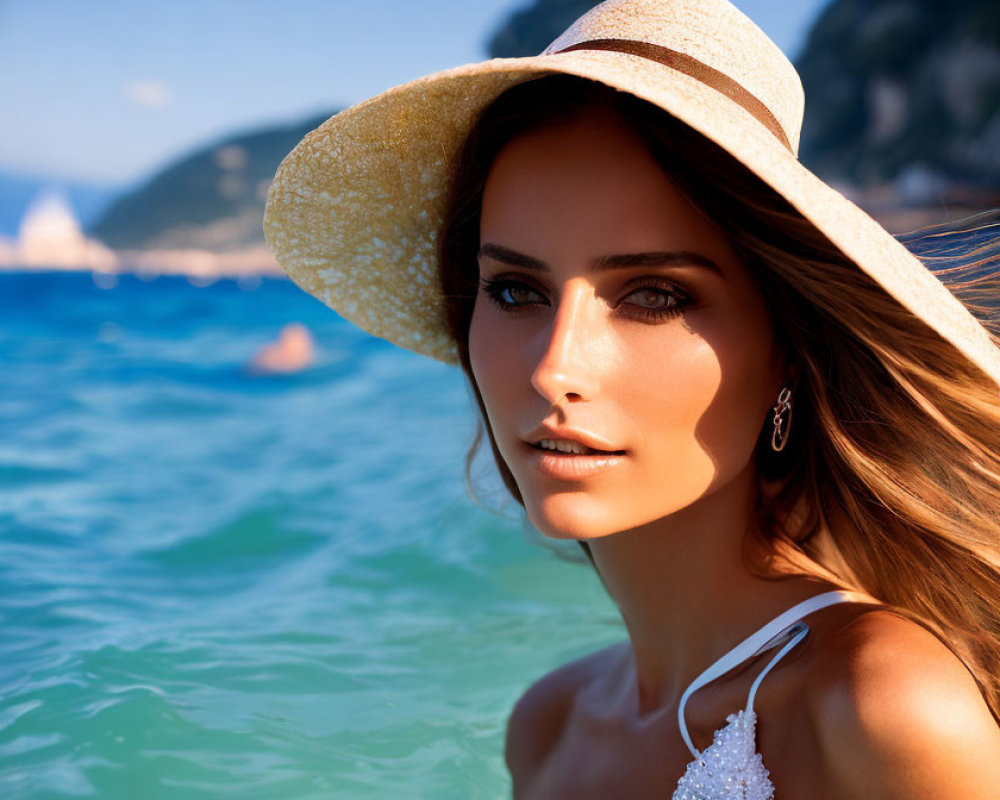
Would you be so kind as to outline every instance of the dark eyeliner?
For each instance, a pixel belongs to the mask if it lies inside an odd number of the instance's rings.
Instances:
[[[644,289],[651,290],[667,298],[671,305],[655,309],[632,304],[626,304],[632,307],[625,314],[641,321],[651,323],[662,322],[680,315],[694,304],[694,297],[688,292],[681,289],[673,282],[654,278],[639,278],[629,284],[627,293],[623,296],[623,300],[636,292]],[[626,305],[623,301],[620,305]]]
[[[496,307],[508,313],[517,313],[529,310],[537,302],[525,302],[521,303],[511,302],[503,296],[507,290],[524,288],[541,296],[540,291],[527,282],[501,276],[496,278],[480,278],[480,286]]]

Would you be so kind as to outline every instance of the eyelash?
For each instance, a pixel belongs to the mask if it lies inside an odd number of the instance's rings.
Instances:
[[[687,293],[680,290],[673,283],[659,279],[641,278],[631,282],[627,297],[641,290],[652,290],[672,302],[672,306],[654,309],[636,305],[628,314],[642,321],[653,323],[664,321],[677,316],[693,305],[694,299]],[[528,313],[537,302],[510,302],[504,298],[504,293],[510,289],[526,289],[541,296],[540,291],[524,281],[501,277],[493,279],[481,279],[481,287],[496,307],[508,314],[519,314]]]

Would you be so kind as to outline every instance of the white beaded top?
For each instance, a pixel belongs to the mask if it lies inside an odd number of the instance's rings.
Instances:
[[[678,709],[678,721],[681,733],[693,757],[672,796],[672,800],[774,800],[774,788],[755,742],[756,715],[753,709],[754,698],[762,680],[778,661],[808,634],[810,628],[800,619],[818,609],[837,603],[850,601],[871,602],[865,595],[844,591],[831,591],[809,598],[779,615],[720,658],[693,681],[682,696]],[[713,742],[702,751],[697,751],[690,738],[684,717],[685,704],[694,691],[728,672],[744,661],[772,647],[787,637],[787,642],[760,673],[752,684],[746,708],[729,715],[724,726],[714,733]]]

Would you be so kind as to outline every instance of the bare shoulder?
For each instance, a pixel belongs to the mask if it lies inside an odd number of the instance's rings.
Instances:
[[[831,635],[823,648],[822,665],[812,672],[807,688],[807,701],[824,769],[822,795],[832,798],[914,798],[961,797],[967,800],[994,798],[1000,781],[1000,730],[970,672],[956,655],[927,629],[886,609],[875,609],[858,615]]]
[[[531,684],[515,704],[508,719],[505,746],[505,760],[513,781],[515,796],[519,785],[527,780],[542,764],[561,734],[568,713],[581,690],[606,673],[609,667],[621,654],[623,645],[618,643],[582,657],[557,668]]]

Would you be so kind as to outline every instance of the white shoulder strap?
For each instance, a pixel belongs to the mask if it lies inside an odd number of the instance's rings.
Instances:
[[[776,664],[781,659],[803,639],[809,634],[809,627],[804,623],[800,622],[798,630],[770,661],[759,674],[753,683],[750,690],[747,704],[745,711],[748,713],[753,710],[753,703],[757,691],[763,679],[766,675]]]
[[[694,757],[701,755],[694,746],[687,729],[684,714],[686,704],[691,695],[700,688],[726,673],[744,661],[773,645],[776,638],[792,625],[808,614],[828,606],[843,602],[871,602],[871,598],[864,594],[842,590],[835,590],[810,597],[785,611],[763,626],[721,657],[691,682],[681,697],[677,712],[679,728],[686,745]],[[747,709],[752,710],[753,699],[762,678],[774,665],[808,633],[808,627],[804,626],[772,660],[753,684]]]

